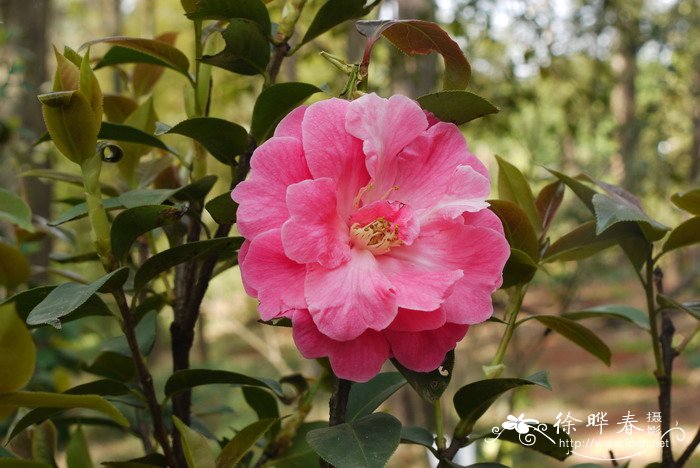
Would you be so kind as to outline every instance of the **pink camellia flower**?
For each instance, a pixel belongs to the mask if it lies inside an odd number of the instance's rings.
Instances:
[[[500,286],[509,250],[499,219],[486,207],[491,184],[486,168],[469,150],[457,126],[428,117],[416,102],[399,95],[385,100],[371,93],[351,102],[334,98],[293,110],[278,126],[273,137],[256,149],[251,162],[251,177],[233,190],[232,197],[238,204],[237,227],[246,240],[238,253],[245,290],[260,301],[259,311],[263,320],[285,317],[292,319],[294,341],[306,358],[328,357],[337,377],[364,382],[376,375],[385,361],[392,356],[408,369],[421,372],[433,371],[464,336],[470,324],[482,322],[492,315],[491,293]]]

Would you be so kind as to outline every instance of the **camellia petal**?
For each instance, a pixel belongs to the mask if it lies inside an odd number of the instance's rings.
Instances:
[[[383,330],[392,322],[398,311],[396,292],[393,286],[381,272],[373,254],[369,250],[352,249],[350,261],[336,268],[329,270],[318,264],[312,264],[308,266],[305,285],[306,297],[310,312],[320,331],[334,340],[345,341],[356,338],[368,329]]]
[[[375,376],[389,356],[389,346],[387,341],[380,332],[369,330],[352,340],[342,342],[333,340],[318,330],[307,310],[298,310],[293,313],[293,335],[295,343],[304,357],[309,358],[315,358],[328,357],[334,372],[340,378],[347,379],[359,382],[364,382]]]
[[[468,329],[468,325],[460,325],[448,323],[438,329],[416,332],[402,332],[390,330],[385,330],[384,335],[389,342],[394,358],[404,366],[412,370],[420,372],[429,372],[438,368],[448,351],[452,350],[465,335]]]
[[[302,139],[302,123],[306,110],[309,106],[300,106],[293,110],[279,122],[274,133],[274,137],[290,137],[298,139],[300,142]]]

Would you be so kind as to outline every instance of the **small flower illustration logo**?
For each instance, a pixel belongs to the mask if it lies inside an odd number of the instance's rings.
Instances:
[[[502,423],[502,427],[506,430],[516,430],[520,434],[526,434],[530,431],[531,427],[530,425],[538,425],[539,421],[535,419],[524,418],[524,413],[522,413],[517,417],[512,415],[508,415],[505,422]]]

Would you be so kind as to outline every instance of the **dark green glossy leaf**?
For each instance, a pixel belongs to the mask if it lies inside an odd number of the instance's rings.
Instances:
[[[346,421],[350,422],[354,420],[372,413],[388,398],[406,384],[404,377],[399,372],[390,372],[388,373],[380,373],[369,381],[362,383],[355,383],[351,388],[346,410]]]
[[[311,84],[296,82],[283,83],[275,84],[263,90],[256,101],[253,112],[251,126],[251,134],[259,144],[271,136],[280,120],[295,108],[302,104],[308,97],[322,90]]]
[[[546,231],[559,208],[563,199],[565,186],[561,181],[558,180],[551,183],[542,188],[535,199],[535,205],[540,218],[542,222],[542,228]]]
[[[142,355],[148,356],[152,350],[155,343],[157,328],[157,324],[156,319],[157,315],[155,311],[151,311],[142,318],[135,328],[135,333],[140,350]],[[105,352],[116,353],[132,359],[132,354],[125,336],[122,334],[106,340],[105,340],[100,351]]]
[[[316,14],[312,22],[300,43],[302,45],[312,40],[325,32],[342,23],[348,20],[364,16],[368,12],[365,8],[365,0],[327,0],[321,7]]]
[[[181,437],[184,453],[188,468],[210,468],[214,466],[215,462],[215,458],[212,452],[206,437],[185,425],[179,418],[173,415],[173,422]]]
[[[559,316],[545,315],[538,315],[526,318],[519,323],[534,319],[566,338],[599,359],[608,366],[610,366],[611,360],[611,353],[608,347],[597,335],[587,328],[573,320]]]
[[[570,454],[570,450],[572,446],[570,437],[564,431],[559,432],[552,424],[546,424],[546,429],[542,430],[534,430],[535,426],[531,426],[533,429],[527,434],[520,434],[514,430],[505,430],[501,429],[498,434],[498,439],[514,443],[554,458],[561,461],[565,460]],[[469,438],[472,441],[490,438],[496,438],[496,434],[490,432]]]
[[[124,417],[113,405],[103,398],[97,395],[76,395],[42,392],[34,392],[18,391],[20,392],[0,393],[0,404],[22,407],[33,408],[45,407],[52,408],[79,408],[95,410],[103,413],[122,426],[128,427],[129,423]]]
[[[279,419],[275,418],[270,418],[257,421],[247,426],[237,433],[235,437],[225,445],[222,451],[217,458],[216,463],[216,468],[226,468],[235,466],[254,445]]]
[[[0,188],[0,219],[8,222],[30,232],[34,231],[31,221],[31,212],[29,207],[23,199],[11,192],[3,188]]]
[[[167,463],[165,457],[159,453],[153,453],[140,457],[125,461],[115,461],[103,462],[102,465],[114,468],[150,468],[154,467],[159,468],[167,468]]]
[[[593,317],[614,318],[619,318],[632,323],[644,330],[649,331],[650,327],[648,315],[642,311],[636,308],[624,305],[616,305],[607,305],[590,308],[578,311],[574,311],[563,314],[564,317],[573,320],[579,320]]]
[[[22,320],[26,320],[31,311],[49,295],[58,286],[42,286],[28,290],[23,291],[7,299],[5,303],[14,302],[16,310]],[[107,306],[98,295],[94,294],[87,299],[84,303],[67,316],[63,317],[61,321],[68,322],[89,316],[108,316],[112,314]]]
[[[422,96],[416,99],[422,108],[432,113],[440,120],[444,122],[450,122],[457,125],[461,125],[484,116],[497,113],[499,109],[485,99],[475,94],[466,91],[448,90]]]
[[[89,262],[94,261],[99,261],[99,257],[96,252],[86,252],[84,253],[71,254],[57,253],[52,253],[49,257],[51,261],[62,264],[79,263]]]
[[[382,35],[394,45],[408,55],[426,55],[432,52],[436,52],[443,56],[445,67],[443,85],[444,90],[463,90],[468,85],[471,75],[471,67],[458,44],[439,25],[427,21],[406,19],[408,20],[399,20],[360,21],[356,23],[358,31],[367,37],[370,45]]]
[[[233,18],[222,34],[225,42],[224,50],[214,55],[207,55],[202,57],[201,62],[216,66],[238,74],[247,75],[265,74],[270,57],[270,46],[265,34],[257,23],[247,19]]]
[[[137,271],[134,280],[134,286],[135,290],[141,290],[149,282],[160,274],[181,263],[212,255],[216,255],[220,257],[233,256],[236,250],[242,245],[243,239],[238,237],[230,237],[226,238],[217,238],[189,243],[174,247],[154,255],[144,262]]]
[[[671,198],[672,202],[677,206],[682,209],[692,214],[696,215],[700,215],[700,188],[696,188],[685,192],[681,192],[674,194]]]
[[[160,227],[174,223],[184,215],[184,211],[178,207],[159,205],[146,205],[128,209],[123,211],[116,216],[111,227],[111,235],[112,249],[116,258],[122,260],[128,255],[131,246],[138,237],[150,231]]]
[[[602,194],[595,194],[592,199],[593,204],[596,217],[596,234],[602,233],[614,225],[621,222],[632,221],[639,223],[645,235],[649,241],[654,241],[663,237],[669,228],[654,220],[650,217],[638,206],[620,197],[615,197]]]
[[[384,413],[375,413],[356,420],[352,422],[310,431],[307,435],[306,440],[319,456],[332,465],[341,468],[380,468],[384,466],[399,445],[401,437],[401,423],[391,415]]]
[[[676,249],[700,243],[700,216],[696,216],[685,221],[672,230],[668,238],[665,242],[662,249],[662,254]]]
[[[166,130],[162,126],[157,134],[178,134],[186,136],[199,142],[220,162],[230,165],[234,163],[234,157],[243,153],[249,148],[248,133],[243,127],[223,119],[211,117],[198,117],[183,121]]]
[[[60,325],[60,319],[70,314],[84,304],[88,299],[99,291],[108,291],[121,286],[127,279],[129,272],[128,268],[120,268],[87,285],[75,283],[64,283],[55,288],[30,312],[26,320],[29,325],[49,324],[55,326]]]
[[[219,224],[232,224],[236,222],[236,215],[238,204],[232,200],[230,191],[215,197],[206,203],[205,207],[214,220]]]
[[[500,199],[512,202],[520,207],[525,213],[531,225],[536,233],[541,231],[542,222],[535,204],[535,199],[528,183],[524,176],[517,167],[496,155],[498,166],[498,190]]]
[[[594,195],[598,193],[593,189],[579,180],[568,176],[553,169],[545,168],[551,173],[570,188],[577,196],[589,209],[593,214],[594,210],[592,199]]]
[[[454,406],[460,418],[458,430],[461,434],[468,435],[472,432],[475,423],[503,393],[518,387],[530,385],[538,385],[551,391],[546,372],[539,372],[527,378],[500,378],[483,380],[471,383],[459,389],[453,399]]]
[[[166,145],[159,139],[153,135],[137,128],[128,125],[108,122],[103,122],[98,135],[99,139],[110,140],[141,144],[153,147],[175,154],[174,150]]]
[[[233,18],[244,18],[256,22],[265,33],[269,34],[271,29],[271,24],[268,12],[263,2],[259,0],[237,0],[232,2],[231,0],[196,0],[191,7],[186,9],[186,16],[192,20],[229,20]]]
[[[84,370],[95,375],[109,379],[125,382],[130,382],[135,379],[136,373],[133,358],[120,353],[105,351],[99,353],[91,364],[84,366]]]
[[[620,223],[612,227],[599,235],[596,234],[596,223],[593,221],[589,221],[563,236],[555,242],[551,244],[543,254],[543,262],[547,263],[555,261],[565,261],[580,260],[591,256],[601,251],[618,244],[627,239],[642,236],[641,232],[638,226],[633,223]]]
[[[65,211],[56,219],[47,223],[51,226],[58,226],[67,222],[87,216],[88,209],[86,201],[75,205]],[[120,208],[123,206],[119,198],[110,198],[102,200],[103,208],[107,211],[109,211]]]
[[[401,443],[405,443],[421,445],[433,451],[435,450],[434,445],[434,438],[432,433],[425,428],[414,426],[403,426],[401,434]]]
[[[535,263],[539,256],[539,244],[535,230],[531,224],[527,215],[522,208],[512,202],[503,200],[489,200],[489,209],[497,215],[503,224],[505,234],[511,248],[519,250],[528,255]]]
[[[114,45],[95,67],[97,69],[106,66],[125,63],[149,63],[170,68],[181,73],[190,79],[189,72],[189,61],[186,55],[173,46],[158,40],[119,36],[99,39],[88,42],[81,47],[89,46],[99,43],[105,43]]]
[[[266,419],[275,419],[279,420],[280,416],[277,401],[271,393],[258,387],[245,386],[241,389],[246,402],[255,412],[259,420]],[[279,431],[280,427],[279,421],[270,428],[270,434],[273,438]]]
[[[415,391],[424,399],[433,402],[440,398],[448,386],[452,376],[452,372],[454,364],[454,351],[450,351],[446,355],[442,365],[432,372],[421,373],[410,370],[402,366],[396,359],[392,359],[393,364]]]
[[[203,385],[222,384],[237,386],[249,386],[265,388],[270,390],[280,397],[285,396],[279,383],[271,379],[257,378],[233,372],[219,370],[199,369],[191,369],[174,372],[165,384],[165,394],[169,397],[177,393]]]

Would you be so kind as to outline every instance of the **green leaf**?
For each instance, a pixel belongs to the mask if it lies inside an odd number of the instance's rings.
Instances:
[[[206,55],[202,57],[201,62],[216,66],[241,75],[248,75],[265,74],[270,57],[270,46],[265,34],[257,23],[250,20],[239,18],[233,18],[222,34],[225,44],[224,50],[214,55]]]
[[[135,327],[135,333],[138,345],[142,355],[148,356],[152,350],[155,343],[157,328],[157,314],[154,310],[145,315]],[[125,336],[121,334],[102,342],[101,352],[107,352],[116,353],[131,359],[132,354]]]
[[[183,444],[183,448],[188,468],[213,468],[216,462],[208,442],[207,438],[187,426],[177,417],[173,415],[173,422],[179,433]]]
[[[29,460],[14,459],[4,458],[0,458],[0,468],[53,468],[51,465],[41,462]]]
[[[295,108],[302,104],[308,97],[322,90],[313,85],[299,82],[283,83],[275,84],[263,90],[256,101],[253,112],[251,126],[251,134],[259,144],[271,136],[280,120]]]
[[[171,153],[176,154],[174,150],[166,145],[159,139],[153,135],[144,131],[129,125],[116,123],[103,122],[98,135],[99,139],[110,140],[141,144],[157,148]]]
[[[84,186],[83,179],[81,175],[72,174],[54,170],[44,169],[33,169],[25,172],[21,174],[21,177],[34,177],[64,182],[83,188]],[[117,196],[119,193],[117,189],[110,185],[101,182],[100,186],[103,194],[110,196]]]
[[[108,416],[117,423],[125,427],[129,427],[129,422],[113,405],[103,398],[97,395],[76,395],[42,392],[35,392],[20,391],[8,393],[0,393],[0,404],[20,407],[35,408],[43,407],[54,408],[80,408],[98,411]]]
[[[31,442],[32,460],[46,463],[54,466],[56,465],[55,458],[57,447],[58,436],[56,428],[51,421],[46,421],[34,427],[31,433]]]
[[[107,351],[100,352],[91,364],[84,367],[84,371],[106,378],[124,382],[131,382],[136,377],[134,362],[131,356],[128,357],[120,353]]]
[[[161,205],[146,205],[127,209],[118,214],[111,225],[111,240],[113,253],[117,259],[124,260],[128,254],[131,246],[138,237],[150,231],[165,225],[173,224],[185,214],[183,208]]]
[[[306,440],[319,456],[332,465],[341,468],[380,468],[384,466],[399,445],[401,437],[401,423],[394,417],[385,413],[375,413],[356,420],[352,422],[310,431],[307,435]]]
[[[245,386],[241,389],[246,402],[255,412],[259,420],[266,419],[275,419],[279,420],[280,416],[277,401],[271,393],[258,387]],[[270,433],[272,437],[279,432],[280,426],[279,421],[270,428]]]
[[[367,382],[354,384],[351,388],[346,409],[346,421],[350,422],[361,417],[371,414],[388,398],[405,385],[406,381],[400,373],[396,372],[391,372],[379,374]]]
[[[88,210],[86,201],[75,205],[65,211],[56,219],[48,222],[48,226],[59,226],[67,222],[82,218],[87,216]],[[116,198],[111,198],[102,200],[103,207],[107,212],[115,209],[121,208],[123,205],[118,197]]]
[[[291,443],[291,447],[280,456],[263,465],[267,468],[306,468],[319,466],[319,458],[306,441],[306,435],[311,431],[315,429],[325,428],[329,425],[324,421],[314,421],[316,422],[303,423],[297,431]]]
[[[64,394],[75,395],[88,395],[92,394],[102,396],[115,396],[128,394],[131,390],[124,384],[118,381],[106,380],[99,380],[76,386],[63,392]],[[66,410],[66,408],[41,407],[32,409],[15,424],[9,436],[9,440],[11,440],[24,430],[33,425],[37,424]]]
[[[664,307],[678,310],[689,314],[696,319],[700,320],[700,308],[698,303],[687,303],[683,304],[666,295],[662,294],[657,294],[656,298],[656,302],[662,307]]]
[[[29,207],[23,199],[9,191],[3,188],[0,188],[0,220],[4,220],[25,230],[31,232],[35,231],[31,222],[31,212]]]
[[[393,364],[415,391],[424,399],[433,402],[440,398],[448,386],[452,376],[452,372],[454,364],[454,351],[450,351],[446,355],[442,365],[432,372],[416,372],[403,367],[396,359],[392,359]]]
[[[677,206],[682,209],[694,215],[700,215],[700,188],[689,190],[690,191],[676,193],[671,197],[671,201]]]
[[[217,255],[223,257],[232,257],[237,249],[242,245],[243,238],[237,237],[229,237],[225,238],[217,238],[189,243],[174,247],[154,255],[144,262],[137,271],[134,280],[134,289],[138,291],[145,287],[149,282],[160,274],[179,264],[192,260],[198,259],[212,255]]]
[[[499,109],[485,99],[475,94],[466,91],[452,90],[448,90],[421,96],[417,100],[422,108],[432,113],[440,120],[444,122],[450,122],[457,125],[461,125],[484,116],[497,113]]]
[[[600,234],[617,223],[628,221],[633,221],[639,223],[646,237],[650,241],[654,241],[663,237],[669,228],[654,220],[650,217],[638,206],[621,197],[615,197],[602,194],[595,194],[592,199],[593,204],[596,217],[596,233]]]
[[[435,452],[433,434],[425,428],[414,426],[403,426],[401,434],[401,443],[421,445]]]
[[[92,468],[93,466],[88,447],[87,442],[82,430],[79,426],[72,436],[66,449],[66,459],[67,465],[71,468]]]
[[[58,286],[43,286],[23,291],[7,299],[5,303],[14,302],[16,310],[21,319],[26,322],[26,320],[31,311],[49,295]],[[108,316],[112,315],[109,309],[96,293],[90,297],[81,305],[70,314],[62,319],[65,323],[89,316]]]
[[[611,352],[607,345],[595,334],[587,328],[573,320],[559,316],[545,315],[530,316],[519,323],[534,319],[566,338],[599,359],[608,366],[610,366],[611,360]]]
[[[431,22],[419,20],[380,20],[378,21],[358,21],[356,25],[359,32],[368,38],[369,48],[382,35],[400,50],[408,55],[426,55],[432,52],[436,52],[443,56],[445,64],[443,84],[443,90],[463,90],[468,85],[471,75],[471,67],[458,44],[438,25]]]
[[[559,208],[563,199],[565,186],[561,181],[558,180],[551,183],[542,188],[536,198],[535,203],[536,208],[542,223],[542,228],[546,231]]]
[[[63,283],[50,292],[29,314],[26,320],[29,325],[49,324],[53,326],[60,326],[60,319],[74,312],[81,306],[93,295],[99,291],[108,291],[121,286],[127,279],[129,272],[128,268],[124,267],[110,273],[87,285],[75,283]]]
[[[541,231],[542,222],[535,204],[535,199],[528,183],[524,176],[517,167],[496,155],[498,166],[498,187],[499,197],[504,200],[509,201],[519,206],[525,213],[531,225],[536,233]]]
[[[165,385],[165,392],[166,396],[170,397],[175,394],[203,385],[222,384],[238,386],[251,386],[255,387],[266,388],[270,390],[279,397],[283,397],[284,394],[279,383],[273,380],[264,378],[257,378],[233,372],[219,370],[199,369],[189,369],[185,370],[177,371],[170,376]]]
[[[668,238],[665,242],[662,249],[662,254],[666,253],[679,248],[700,243],[700,216],[696,216],[685,221],[672,230]]]
[[[321,7],[316,14],[312,22],[299,45],[300,46],[310,41],[336,26],[348,20],[361,17],[369,12],[365,7],[365,0],[327,0]]]
[[[217,458],[216,463],[216,468],[226,468],[235,466],[241,460],[251,447],[253,447],[257,440],[261,438],[279,419],[275,418],[270,418],[257,421],[247,426],[237,433],[233,439],[225,446]]]
[[[596,234],[596,225],[595,221],[589,221],[563,236],[547,248],[543,255],[543,262],[547,263],[555,261],[568,261],[585,259],[612,246],[620,244],[624,240],[641,236],[641,232],[637,224],[626,222],[615,225],[601,234]]]
[[[230,191],[215,197],[206,203],[205,207],[214,220],[218,224],[232,224],[236,222],[236,215],[238,204],[232,200]]]
[[[136,97],[140,97],[149,94],[162,75],[165,70],[164,67],[147,63],[137,63],[133,68],[131,76],[131,83]],[[154,40],[160,41],[174,47],[178,32],[166,32],[155,37]],[[105,114],[109,114],[105,109]],[[124,121],[122,119],[120,123]]]
[[[573,178],[552,169],[545,168],[551,173],[570,188],[577,196],[589,209],[594,214],[594,208],[592,200],[593,196],[598,193],[593,189],[575,178]]]
[[[464,386],[458,390],[453,398],[454,406],[460,418],[459,424],[457,429],[461,434],[468,435],[472,432],[475,423],[503,393],[518,387],[530,385],[538,385],[551,391],[546,372],[539,372],[527,378],[500,378],[477,381]]]
[[[502,430],[496,434],[490,431],[484,434],[475,435],[470,437],[470,441],[474,441],[489,438],[495,438],[517,444],[525,448],[533,450],[561,461],[565,460],[571,453],[571,440],[568,434],[563,431],[558,431],[554,425],[550,424],[546,424],[546,429],[541,431],[533,429],[530,433],[522,435],[514,430]]]
[[[183,121],[168,129],[161,127],[157,134],[178,134],[186,136],[199,142],[220,162],[230,165],[234,163],[234,157],[247,151],[249,147],[248,132],[241,126],[223,119],[211,117],[198,117]]]
[[[135,111],[138,106],[137,101],[129,97],[115,94],[105,94],[103,97],[103,108],[106,118],[111,122],[118,123],[122,123]]]
[[[97,69],[106,66],[127,63],[148,63],[167,67],[179,72],[190,79],[189,70],[189,61],[186,55],[174,47],[164,42],[156,40],[118,36],[119,37],[110,37],[89,41],[80,48],[99,43],[105,43],[114,45],[95,67]]]
[[[199,0],[193,3],[190,8],[186,8],[186,16],[192,20],[229,20],[233,18],[241,18],[248,19],[257,23],[263,31],[269,34],[271,29],[271,23],[267,9],[264,4],[259,0],[237,0],[233,2],[229,0]]]
[[[578,311],[563,313],[563,317],[573,320],[579,320],[593,317],[618,318],[629,321],[644,330],[649,331],[650,327],[648,315],[642,311],[636,308],[624,305],[617,305],[613,304],[590,308]]]
[[[29,280],[30,274],[30,267],[29,260],[18,248],[0,241],[0,285],[12,291],[20,285],[25,283]]]

